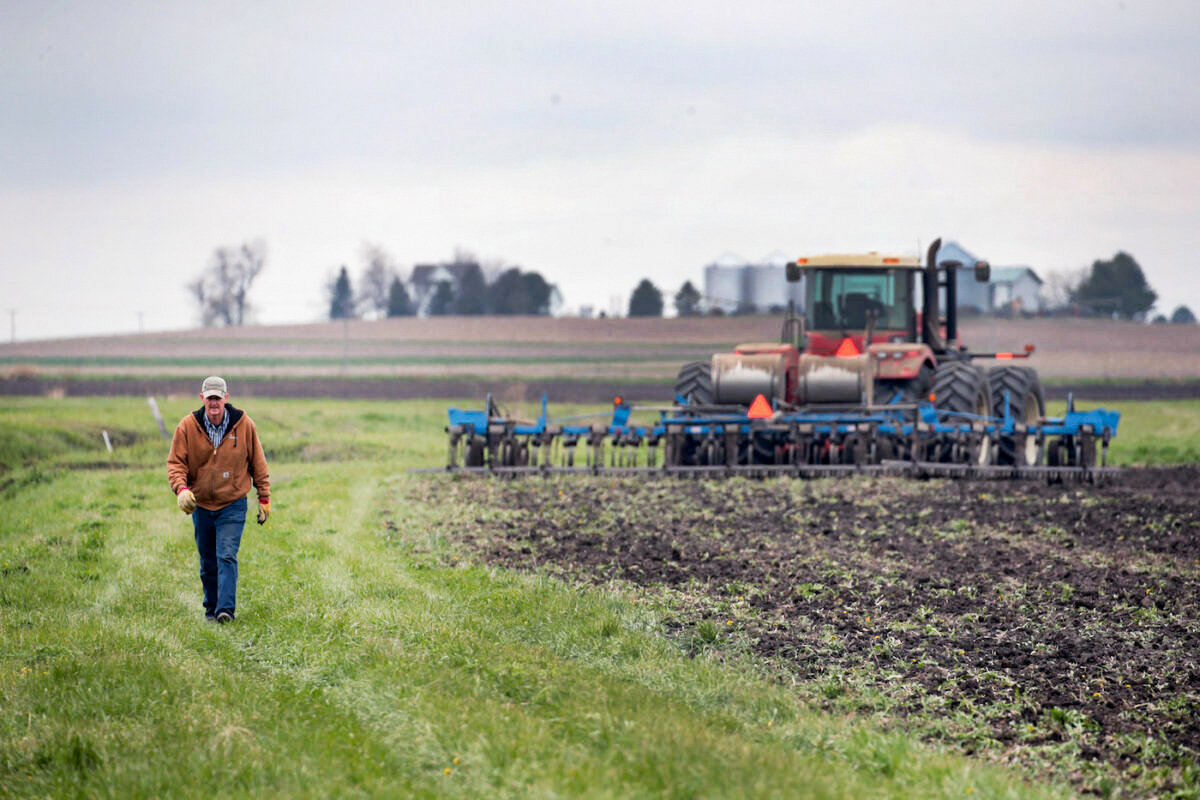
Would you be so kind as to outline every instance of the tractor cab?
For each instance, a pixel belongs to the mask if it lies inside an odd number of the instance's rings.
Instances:
[[[823,256],[799,259],[788,267],[789,280],[804,280],[807,336],[805,351],[814,355],[832,356],[851,347],[858,353],[873,343],[917,341],[918,317],[913,300],[917,275],[921,270],[920,261],[913,257],[868,254]]]

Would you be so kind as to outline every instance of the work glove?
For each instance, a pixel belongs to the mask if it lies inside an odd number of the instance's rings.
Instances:
[[[190,515],[195,510],[196,506],[195,496],[191,490],[185,488],[177,494],[177,502],[180,509],[183,513]]]
[[[270,513],[270,505],[269,500],[265,501],[260,501],[257,514],[257,524],[262,525],[266,523]]]

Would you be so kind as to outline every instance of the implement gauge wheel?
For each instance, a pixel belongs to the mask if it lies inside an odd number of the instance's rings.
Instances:
[[[689,405],[710,405],[713,401],[713,389],[711,377],[711,361],[697,361],[685,364],[679,371],[674,389],[675,395],[683,397]]]
[[[987,374],[992,396],[992,416],[1003,417],[1006,391],[1008,397],[1009,411],[1016,423],[1032,426],[1045,415],[1045,400],[1039,377],[1033,368],[1020,366],[993,367]],[[1036,436],[1015,433],[1010,436],[1000,436],[998,443],[998,463],[1003,465],[1034,466],[1038,460]]]
[[[480,438],[472,438],[467,445],[465,457],[465,466],[470,467],[480,467],[484,466],[484,441]]]

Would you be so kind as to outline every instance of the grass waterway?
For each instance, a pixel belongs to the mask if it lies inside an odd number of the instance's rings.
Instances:
[[[204,623],[190,521],[178,511],[165,479],[166,446],[142,399],[6,399],[0,402],[0,754],[0,796],[207,797],[219,794],[307,797],[351,796],[590,797],[1069,797],[1071,787],[920,742],[903,727],[817,709],[751,652],[734,648],[693,648],[673,634],[677,612],[665,600],[614,585],[584,586],[541,572],[522,574],[472,558],[454,542],[455,531],[485,523],[502,510],[472,503],[430,503],[407,467],[439,465],[444,460],[444,402],[252,400],[246,406],[260,428],[272,469],[273,515],[265,527],[248,524],[242,545],[238,621],[225,627]],[[1150,424],[1163,409],[1126,410],[1131,451],[1114,448],[1114,460],[1132,459],[1170,438],[1182,456],[1195,452],[1196,406],[1182,415],[1178,432]],[[191,408],[190,401],[163,401],[169,428]]]

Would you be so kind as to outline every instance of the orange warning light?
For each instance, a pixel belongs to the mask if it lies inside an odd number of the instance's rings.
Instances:
[[[851,339],[847,337],[842,342],[835,354],[838,358],[853,358],[859,356],[860,352]]]
[[[751,405],[747,414],[748,418],[753,419],[764,419],[771,418],[774,413],[769,403],[763,394],[758,394]]]

